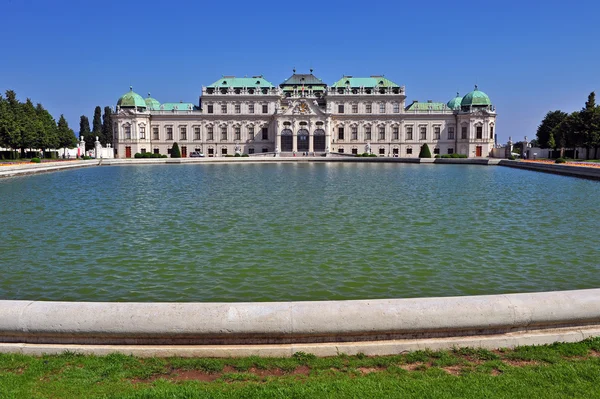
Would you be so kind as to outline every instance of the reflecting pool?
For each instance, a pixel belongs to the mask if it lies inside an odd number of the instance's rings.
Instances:
[[[107,301],[278,301],[381,298],[491,294],[600,287],[600,186],[599,182],[496,166],[450,165],[289,163],[272,164],[218,164],[103,166],[0,180],[0,299]]]

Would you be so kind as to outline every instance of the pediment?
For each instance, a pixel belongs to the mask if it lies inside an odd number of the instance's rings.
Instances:
[[[317,105],[316,100],[308,100],[302,99],[300,100],[295,100],[291,101],[289,107],[284,111],[283,115],[289,116],[296,115],[307,115],[305,116],[314,115],[323,115],[325,114],[321,108]]]

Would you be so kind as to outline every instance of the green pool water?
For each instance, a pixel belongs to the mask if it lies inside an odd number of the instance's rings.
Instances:
[[[293,164],[243,164],[104,166],[0,180],[0,299],[95,301],[279,301],[414,297],[492,294],[600,287],[600,186],[598,182],[502,167],[468,165],[354,164],[299,163]]]

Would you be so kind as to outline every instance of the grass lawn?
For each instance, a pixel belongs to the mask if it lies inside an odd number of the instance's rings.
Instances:
[[[28,356],[0,354],[0,399],[17,398],[186,398],[344,398],[351,397],[386,398],[600,398],[600,337],[572,344],[559,344],[492,351],[480,349],[458,349],[438,352],[420,351],[394,356],[368,357],[363,355],[320,358],[299,352],[291,358],[262,358],[254,357],[235,359],[188,358],[138,358],[115,354],[104,357],[86,356],[69,353],[57,356],[32,357]]]

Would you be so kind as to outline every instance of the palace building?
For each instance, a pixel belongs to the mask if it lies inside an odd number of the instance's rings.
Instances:
[[[238,154],[287,156],[307,154],[321,155],[331,153],[358,154],[369,152],[382,156],[417,157],[423,143],[427,143],[432,153],[441,155],[457,153],[473,157],[488,157],[494,146],[496,111],[488,96],[477,88],[462,97],[458,95],[446,103],[414,101],[407,105],[405,88],[382,76],[358,77],[346,76],[329,86],[314,75],[311,69],[309,74],[297,74],[295,70],[292,76],[276,87],[262,76],[245,77],[225,76],[208,86],[204,86],[198,103],[161,103],[149,95],[144,99],[131,89],[117,101],[113,128],[115,157],[130,158],[136,153],[148,152],[169,154],[174,142],[179,144],[183,158],[195,151],[209,156],[224,156]]]

